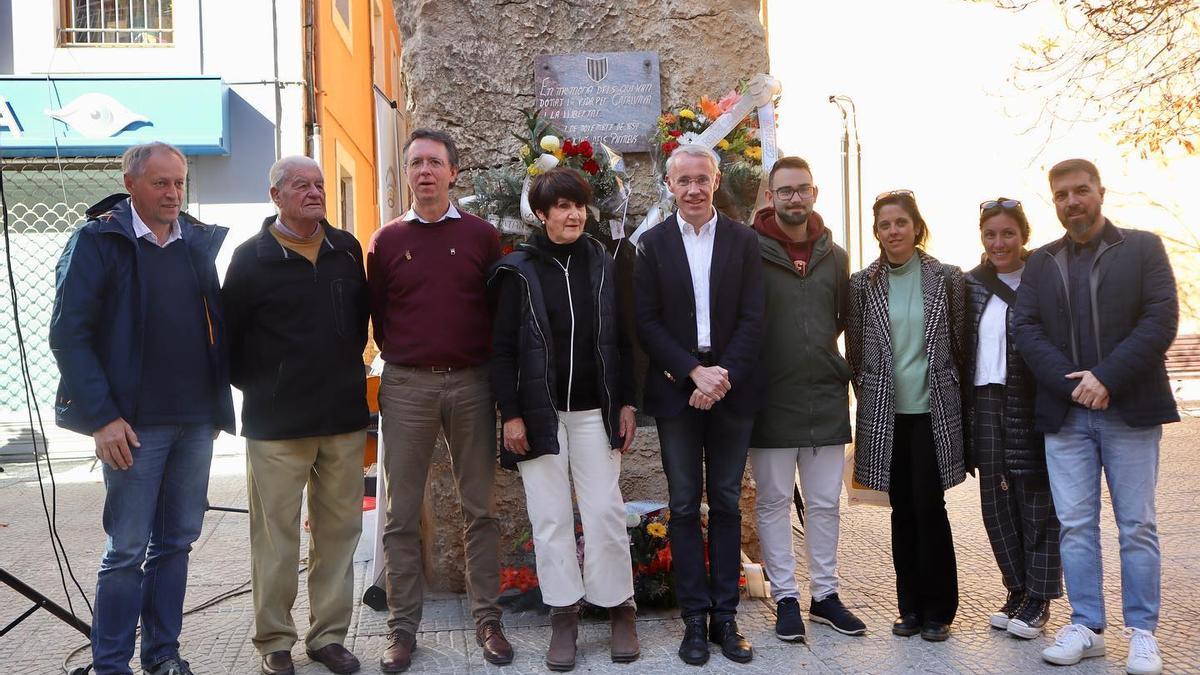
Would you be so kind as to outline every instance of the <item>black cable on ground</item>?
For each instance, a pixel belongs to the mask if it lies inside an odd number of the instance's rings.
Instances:
[[[4,163],[0,159],[0,217],[2,217],[8,287],[13,315],[13,325],[17,340],[18,352],[25,395],[36,469],[43,508],[59,572],[60,580],[70,613],[75,616],[73,604],[65,578],[69,576],[83,599],[90,614],[92,610],[90,601],[73,573],[67,553],[57,529],[57,489],[52,466],[45,442],[46,434],[39,407],[37,403],[22,331],[11,251],[10,222],[8,206],[4,188]],[[41,468],[39,441],[46,454],[47,469],[51,484],[50,502],[48,506]]]
[[[253,592],[251,588],[246,588],[252,583],[249,579],[238,586],[228,591],[223,592],[204,601],[192,608],[183,612],[184,617],[211,607],[227,600]],[[76,654],[90,647],[90,642],[76,647],[65,656],[61,666],[63,672],[69,675],[72,671],[67,664]],[[306,565],[299,568],[298,574],[307,571]],[[141,626],[136,629],[136,634],[140,636]]]

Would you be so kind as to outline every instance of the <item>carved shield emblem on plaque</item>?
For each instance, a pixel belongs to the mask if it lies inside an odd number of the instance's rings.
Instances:
[[[607,57],[593,58],[586,58],[586,66],[588,75],[591,80],[598,83],[605,79],[608,74],[608,62]]]

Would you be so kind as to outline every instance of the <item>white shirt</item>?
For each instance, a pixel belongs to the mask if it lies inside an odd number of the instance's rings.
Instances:
[[[414,208],[410,208],[402,217],[402,221],[417,221],[428,224],[434,222],[439,222],[448,218],[457,219],[461,218],[461,215],[451,200],[445,213],[438,221],[429,221],[422,218],[417,214]]]
[[[711,350],[710,295],[710,277],[717,213],[714,207],[712,218],[702,225],[698,235],[694,226],[686,221],[681,215],[677,217],[688,262],[695,298],[697,330],[697,344],[699,352]]]
[[[1007,304],[997,295],[992,295],[984,309],[979,323],[976,368],[974,386],[984,386],[990,384],[1005,384],[1007,371]],[[999,279],[1014,290],[1018,288],[1024,267],[1013,272],[998,274]]]
[[[150,243],[164,248],[170,244],[177,240],[182,239],[181,229],[177,218],[172,224],[165,242],[159,242],[157,237],[141,218],[130,198],[129,203],[132,216],[132,222],[134,233],[137,238],[146,238]]]

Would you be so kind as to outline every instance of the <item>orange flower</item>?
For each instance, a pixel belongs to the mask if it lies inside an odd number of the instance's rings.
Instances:
[[[699,106],[703,114],[711,121],[716,119],[721,115],[721,111],[717,103],[707,96],[702,96],[699,103]]]
[[[660,118],[663,124],[668,125],[673,125],[678,121],[678,117],[673,113],[665,113]]]

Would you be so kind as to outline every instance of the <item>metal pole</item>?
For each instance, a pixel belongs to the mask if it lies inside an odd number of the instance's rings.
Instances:
[[[849,154],[849,123],[848,113],[842,101],[850,99],[839,95],[830,95],[828,101],[838,107],[842,117],[843,126],[842,145],[842,179],[843,201],[843,222],[844,244],[848,258],[853,254],[851,236],[850,213],[850,177]]]
[[[849,130],[844,117],[842,147],[842,177],[844,220],[844,238],[845,246],[849,257],[852,247],[850,217],[850,176],[849,153]]]
[[[864,254],[865,246],[865,240],[863,234],[863,214],[862,167],[861,163],[862,149],[857,122],[856,110],[852,104],[852,109],[856,150],[856,161],[857,183],[856,187],[858,202],[857,234],[859,243],[858,252],[859,270],[865,266]]]
[[[34,608],[44,609],[86,637],[90,637],[91,626],[76,617],[73,613],[62,607],[23,582],[0,567],[0,583],[8,586],[31,601],[35,603]],[[10,630],[17,624],[33,612],[26,612],[21,618],[5,627],[4,633]]]

